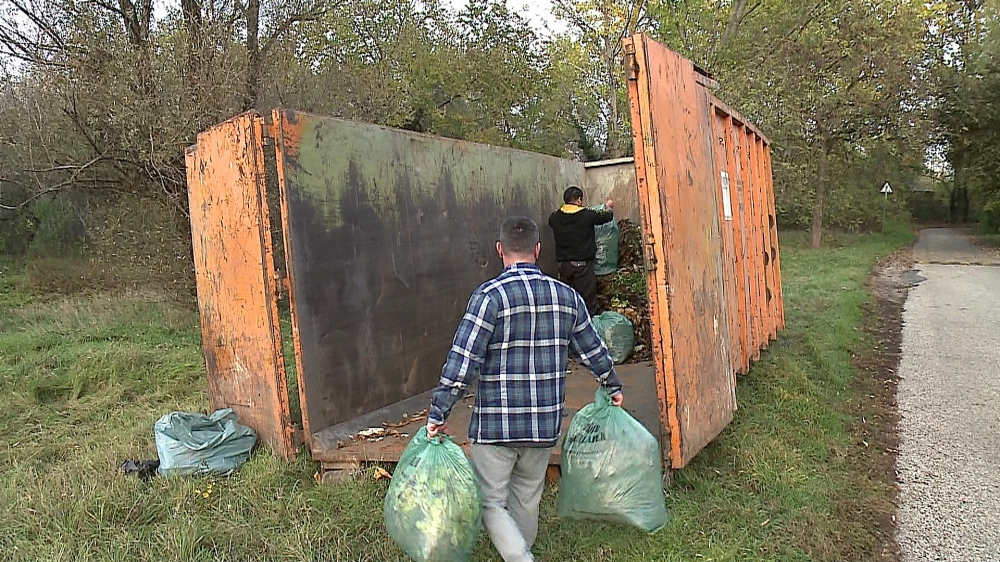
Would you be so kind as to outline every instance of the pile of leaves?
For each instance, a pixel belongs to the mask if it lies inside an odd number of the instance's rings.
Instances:
[[[650,318],[644,258],[642,243],[642,227],[628,219],[623,219],[618,222],[620,232],[618,269],[612,274],[598,277],[597,283],[599,311],[612,311],[622,314],[632,322],[635,332],[635,351],[625,363],[636,363],[651,360],[651,337]]]

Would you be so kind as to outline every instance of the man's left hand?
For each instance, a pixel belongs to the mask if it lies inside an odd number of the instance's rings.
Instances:
[[[428,420],[427,427],[427,433],[428,437],[434,437],[441,433],[447,434],[449,428],[446,422],[441,424],[436,424]]]

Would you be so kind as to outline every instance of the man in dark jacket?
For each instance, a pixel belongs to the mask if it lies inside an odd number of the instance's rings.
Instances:
[[[613,210],[613,201],[609,198],[605,203],[606,211],[599,211],[583,207],[583,192],[579,187],[571,186],[564,193],[564,205],[549,216],[549,224],[553,231],[555,239],[556,258],[559,263],[559,279],[574,288],[583,298],[590,316],[597,314],[597,288],[594,262],[597,251],[594,227],[614,220]]]

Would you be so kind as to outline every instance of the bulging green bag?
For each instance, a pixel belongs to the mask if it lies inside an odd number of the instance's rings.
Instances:
[[[615,364],[621,364],[633,353],[635,345],[634,325],[624,315],[611,311],[607,311],[591,318],[595,328],[607,347]]]
[[[585,406],[575,414],[562,443],[561,470],[557,500],[559,518],[597,520],[634,526],[651,534],[663,528],[668,520],[658,440],[638,421],[623,409],[612,405],[607,391],[599,387],[594,402]]]
[[[404,451],[397,464],[385,498],[384,513],[388,533],[404,552],[418,562],[461,562],[469,559],[477,542],[482,519],[482,501],[477,479],[471,464],[460,447],[445,436],[428,437],[426,428],[421,428]]]
[[[617,270],[619,257],[619,248],[620,230],[617,221],[613,220],[607,223],[595,226],[595,238],[597,246],[597,252],[594,264],[596,275],[601,276],[611,274]],[[596,210],[605,210],[604,204],[593,207]]]
[[[158,470],[160,474],[167,476],[197,474],[228,474],[247,461],[258,437],[253,429],[238,423],[238,417],[232,408],[224,408],[214,412],[209,416],[200,413],[174,412],[162,416],[154,425],[154,437],[160,463]]]

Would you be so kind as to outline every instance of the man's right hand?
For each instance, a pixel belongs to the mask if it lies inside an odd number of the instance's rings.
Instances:
[[[623,393],[619,393],[611,397],[611,403],[613,406],[620,407],[622,406],[624,399]]]
[[[613,210],[614,206],[614,201],[610,198],[608,198],[605,203],[605,207],[608,209]]]

